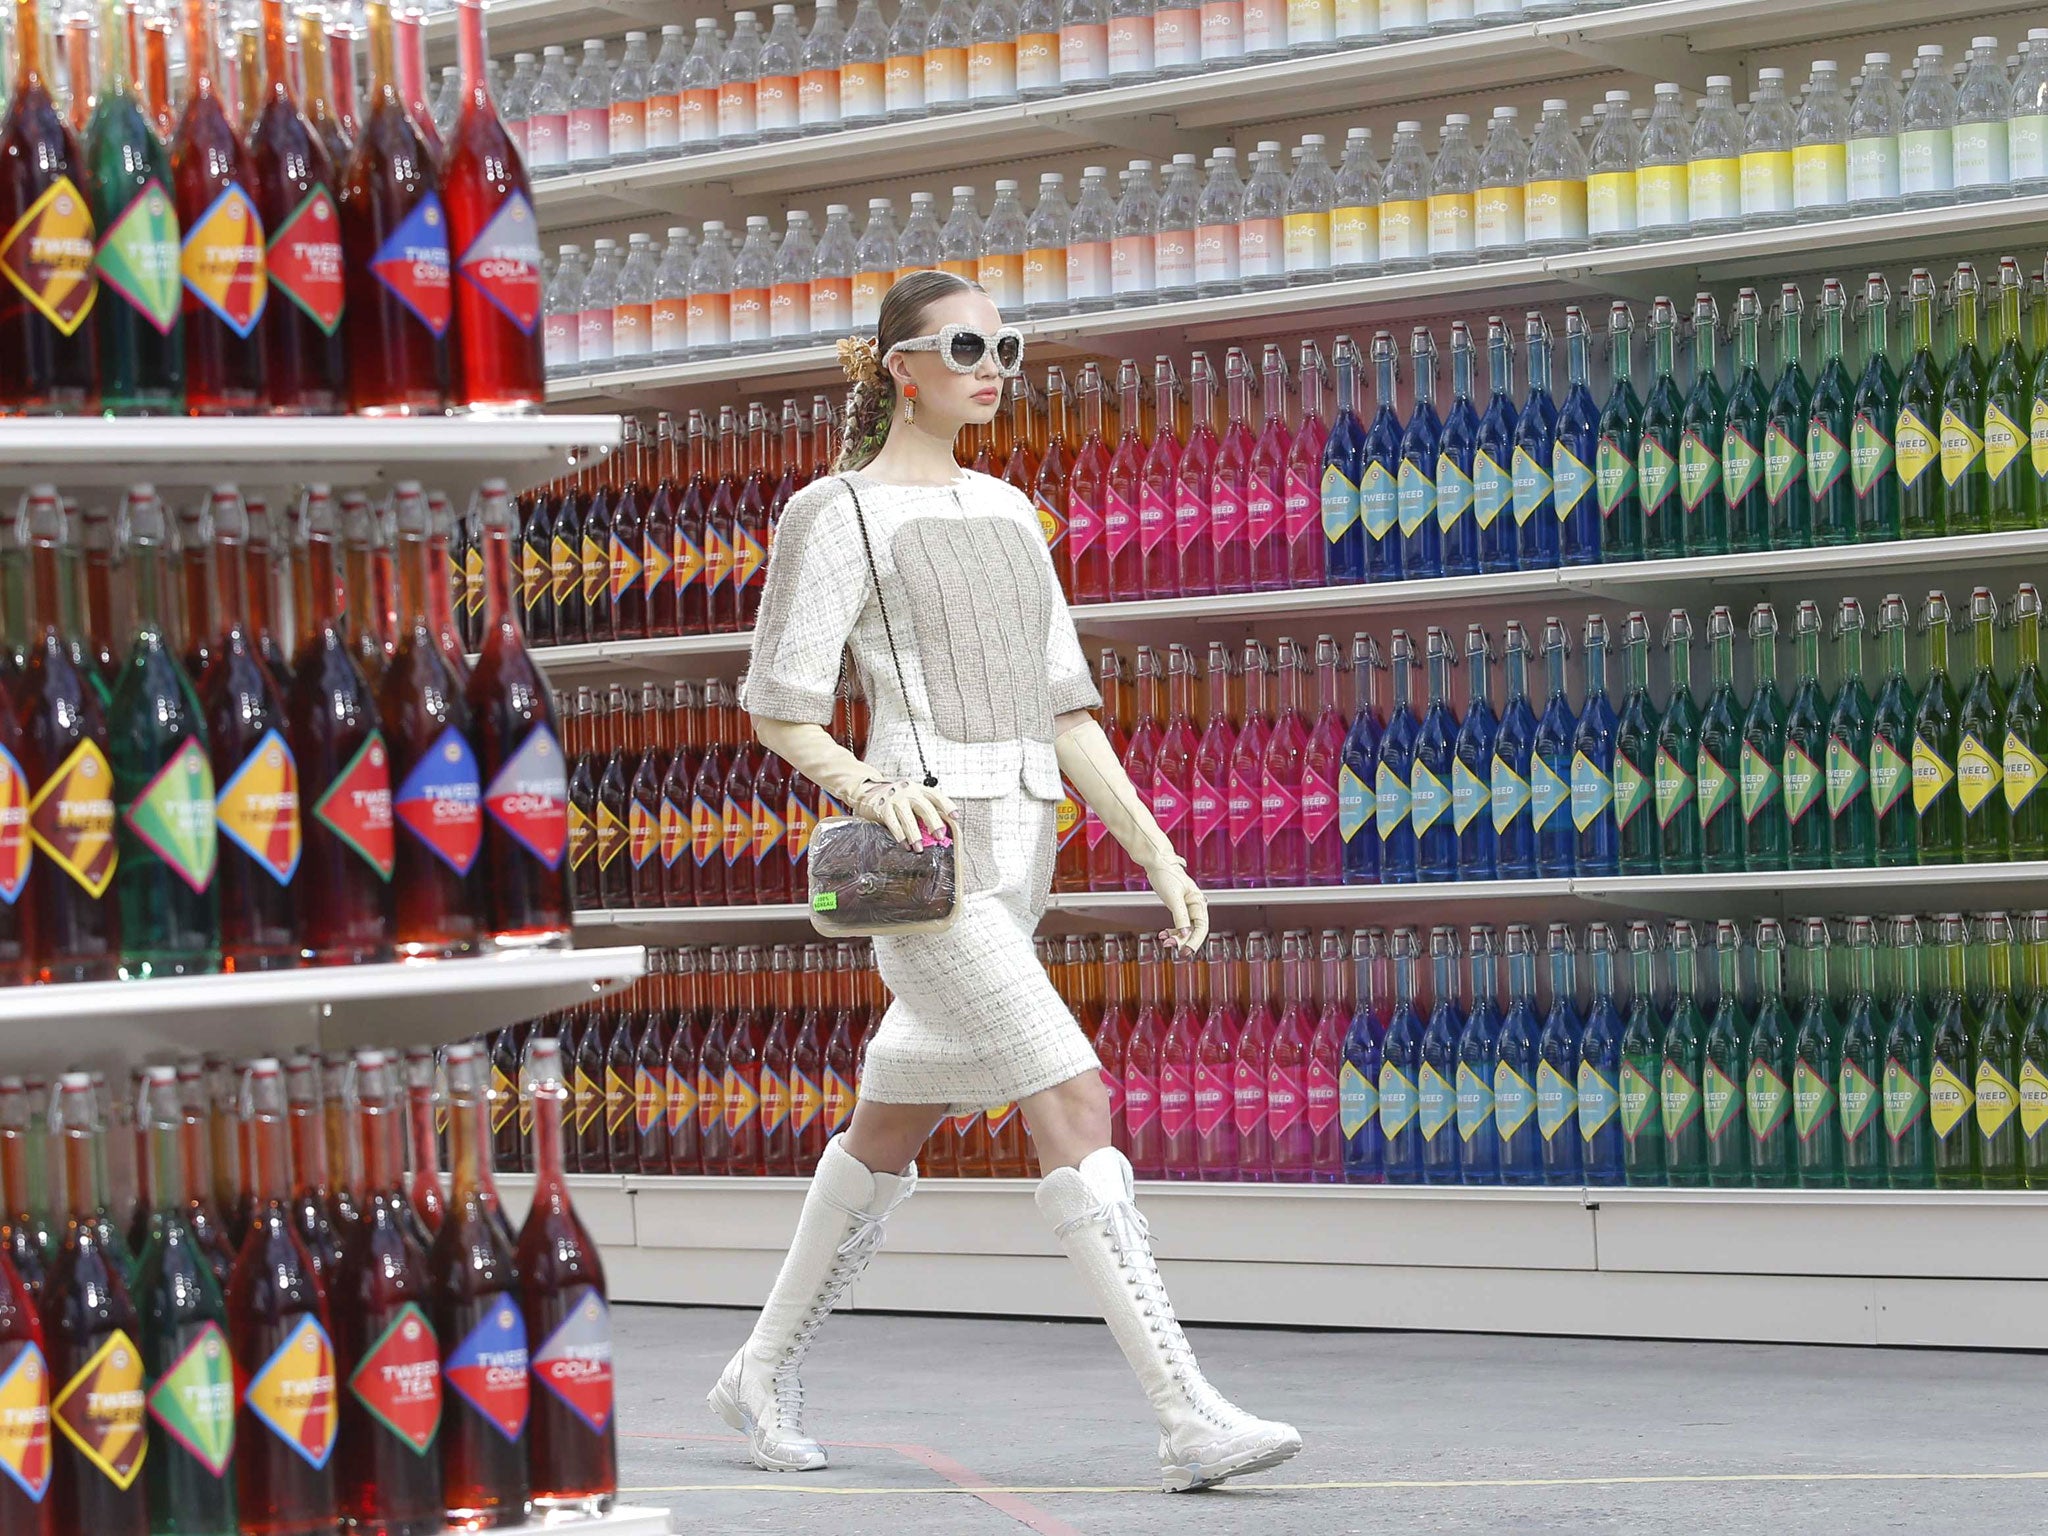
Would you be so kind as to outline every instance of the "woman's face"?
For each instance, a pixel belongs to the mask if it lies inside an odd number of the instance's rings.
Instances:
[[[933,426],[942,429],[947,421],[962,427],[990,422],[1001,406],[1003,381],[992,353],[986,352],[972,373],[956,373],[935,351],[895,353],[889,364],[901,394],[904,384],[915,384],[920,427],[928,412]],[[945,324],[960,324],[992,335],[1002,323],[998,309],[989,297],[979,292],[962,291],[938,300],[926,309],[917,329],[920,335],[935,335]]]

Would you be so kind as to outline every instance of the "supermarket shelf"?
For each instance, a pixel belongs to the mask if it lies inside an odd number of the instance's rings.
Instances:
[[[241,1056],[399,1044],[432,1044],[466,1038],[616,991],[643,974],[646,952],[631,946],[492,954],[471,959],[391,963],[154,980],[22,987],[0,991],[0,1036],[10,1071],[56,1071],[78,1066],[118,1066],[206,1050]]]
[[[674,6],[655,0],[492,0],[487,12],[488,39],[493,55],[507,59],[514,50],[538,51],[543,44],[556,43],[569,47],[572,61],[578,54],[577,44],[587,35],[615,38],[627,29],[657,30],[661,23],[675,21],[680,13]],[[426,31],[430,61],[435,67],[456,61],[456,21],[452,5],[429,16]],[[730,8],[721,2],[712,8],[722,12]]]
[[[1194,1322],[1642,1337],[2048,1349],[2048,1193],[1422,1188],[1292,1185],[1207,1185],[1145,1181],[1137,1191],[1181,1317]],[[856,1309],[1090,1317],[1089,1301],[1032,1204],[1032,1181],[928,1179],[891,1223],[889,1242],[849,1298]],[[648,1302],[758,1306],[787,1246],[807,1180],[625,1177],[637,1240],[605,1249],[613,1297]]]
[[[392,419],[349,417],[144,418],[28,418],[0,421],[0,486],[17,487],[50,480],[67,489],[86,486],[120,487],[141,479],[163,486],[198,486],[233,477],[247,486],[285,486],[317,481],[353,486],[415,477],[449,493],[459,507],[481,480],[502,476],[515,489],[563,474],[573,454],[606,454],[621,441],[621,424],[615,415],[544,414],[531,416]]]

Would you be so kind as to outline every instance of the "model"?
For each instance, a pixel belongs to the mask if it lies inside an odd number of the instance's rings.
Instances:
[[[851,387],[840,470],[790,499],[776,531],[741,701],[761,743],[853,811],[913,844],[927,835],[954,837],[963,898],[958,918],[943,932],[874,938],[876,961],[894,999],[869,1041],[860,1093],[849,1127],[825,1146],[792,1245],[753,1331],[708,1396],[714,1411],[748,1437],[755,1465],[776,1472],[822,1469],[827,1454],[805,1431],[800,1366],[822,1322],[880,1248],[887,1219],[916,1187],[915,1155],[944,1116],[1014,1101],[1022,1108],[1044,1170],[1035,1201],[1084,1279],[1158,1416],[1162,1487],[1179,1492],[1277,1465],[1301,1449],[1297,1431],[1238,1410],[1202,1376],[1162,1284],[1125,1156],[1110,1145],[1109,1105],[1096,1055],[1035,958],[1031,940],[1053,881],[1055,816],[1064,777],[1143,870],[1171,916],[1165,942],[1198,951],[1209,931],[1206,904],[1090,712],[1100,704],[1033,507],[1014,487],[957,467],[953,446],[963,428],[989,422],[1022,362],[1022,339],[979,288],[954,274],[924,270],[900,277],[881,303],[877,337],[840,344]],[[872,714],[864,761],[828,735],[843,652],[850,647]]]

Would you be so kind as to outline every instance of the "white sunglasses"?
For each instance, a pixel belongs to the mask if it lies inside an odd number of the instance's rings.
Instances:
[[[911,338],[893,345],[883,359],[884,363],[897,352],[930,351],[937,353],[950,371],[968,375],[978,368],[985,356],[993,356],[1000,374],[1005,377],[1016,377],[1021,371],[1024,338],[1020,330],[1005,326],[990,334],[973,327],[949,322],[935,334]]]

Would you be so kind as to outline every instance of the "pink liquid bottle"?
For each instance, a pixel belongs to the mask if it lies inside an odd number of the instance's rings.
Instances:
[[[1212,534],[1213,469],[1221,445],[1214,429],[1215,385],[1213,369],[1205,353],[1197,352],[1192,357],[1190,371],[1191,417],[1185,448],[1178,459],[1173,488],[1174,534],[1180,596],[1208,595],[1216,591],[1216,554]]]
[[[1309,1178],[1314,1182],[1341,1182],[1344,1176],[1341,1089],[1345,1039],[1351,1022],[1352,1001],[1347,992],[1344,936],[1339,930],[1324,930],[1320,936],[1318,989],[1321,1005],[1306,1062],[1306,1117],[1311,1145]]]
[[[1086,846],[1087,889],[1093,893],[1125,890],[1125,876],[1132,862],[1117,840],[1108,835],[1107,826],[1092,808],[1085,812],[1084,831]],[[1122,721],[1127,714],[1121,658],[1113,648],[1104,647],[1099,656],[1098,689],[1104,701],[1100,720],[1113,752],[1123,761],[1130,741]],[[1140,794],[1149,794],[1149,780],[1136,786]]]
[[[1329,434],[1323,409],[1327,385],[1327,368],[1316,342],[1306,339],[1302,344],[1300,368],[1301,419],[1287,458],[1283,533],[1286,543],[1286,586],[1298,588],[1323,586],[1326,580],[1326,539],[1323,532],[1321,496],[1322,461]]]
[[[1232,883],[1237,889],[1262,889],[1267,883],[1266,851],[1262,833],[1266,751],[1270,740],[1267,685],[1270,665],[1264,645],[1255,639],[1246,641],[1241,668],[1243,683],[1243,716],[1229,763],[1226,789]]]
[[[1068,512],[1072,465],[1068,429],[1067,394],[1063,371],[1057,365],[1046,370],[1046,441],[1030,491],[1063,593],[1073,598],[1069,535]]]
[[[1228,788],[1229,767],[1237,739],[1231,711],[1231,665],[1226,642],[1212,640],[1209,644],[1206,673],[1209,706],[1206,726],[1195,751],[1190,819],[1192,854],[1188,865],[1198,885],[1208,889],[1227,889],[1232,883]]]
[[[1234,1071],[1237,1046],[1244,1023],[1232,983],[1234,941],[1227,935],[1211,935],[1205,949],[1211,1003],[1195,1051],[1195,1107],[1198,1175],[1205,1181],[1232,1182],[1238,1180],[1240,1143],[1235,1118]]]
[[[1106,535],[1111,455],[1103,440],[1103,386],[1098,366],[1091,362],[1083,366],[1076,388],[1080,408],[1082,440],[1075,454],[1068,484],[1066,539],[1072,576],[1071,600],[1077,603],[1101,603],[1110,600],[1110,564]]]
[[[1192,720],[1195,662],[1191,649],[1176,643],[1168,651],[1168,713],[1155,755],[1150,802],[1153,816],[1192,871],[1195,859],[1194,823],[1192,814],[1195,792],[1196,760],[1200,744]]]
[[[1266,1182],[1271,1176],[1268,1087],[1272,1041],[1275,1027],[1271,991],[1272,954],[1270,936],[1256,931],[1246,936],[1244,957],[1249,975],[1249,1003],[1232,1062],[1233,1108],[1239,1140],[1239,1179],[1244,1182]]]
[[[1112,1146],[1130,1156],[1126,1094],[1127,1047],[1132,1024],[1130,996],[1132,960],[1126,939],[1111,934],[1101,940],[1100,978],[1102,993],[1101,1011],[1093,1039],[1109,1104]]]
[[[1167,1027],[1159,1002],[1163,986],[1163,965],[1159,941],[1148,933],[1137,940],[1138,1010],[1125,1048],[1124,1103],[1129,1143],[1127,1154],[1136,1177],[1157,1178],[1164,1176],[1164,1133],[1159,1110]]]
[[[1214,557],[1214,592],[1240,593],[1252,590],[1251,552],[1249,538],[1249,499],[1253,486],[1253,459],[1257,444],[1249,426],[1249,365],[1242,348],[1231,347],[1226,356],[1226,426],[1218,445],[1210,481],[1210,534]]]
[[[1261,838],[1265,845],[1267,884],[1272,887],[1296,887],[1306,883],[1306,847],[1303,830],[1303,769],[1310,728],[1301,708],[1301,689],[1305,669],[1300,649],[1289,637],[1281,637],[1278,648],[1279,705],[1265,755],[1264,785],[1261,800]]]
[[[1139,511],[1148,449],[1141,435],[1143,420],[1141,375],[1136,360],[1126,359],[1119,364],[1118,387],[1121,436],[1110,461],[1104,498],[1103,539],[1108,566],[1109,597],[1113,600],[1134,600],[1144,596],[1143,561]]]
[[[1198,1176],[1196,1108],[1195,1104],[1196,1050],[1204,1022],[1201,1010],[1196,1006],[1194,954],[1173,949],[1172,974],[1174,1001],[1162,1051],[1159,1096],[1165,1177],[1174,1180],[1192,1180]]]
[[[1174,597],[1180,594],[1180,563],[1177,522],[1177,499],[1182,448],[1181,391],[1171,360],[1161,355],[1155,362],[1154,398],[1157,426],[1153,442],[1144,459],[1139,490],[1138,525],[1143,597],[1150,598]]]
[[[1303,757],[1301,788],[1301,819],[1307,885],[1335,885],[1343,882],[1343,837],[1339,817],[1338,785],[1343,770],[1342,753],[1350,724],[1338,707],[1339,673],[1343,665],[1341,649],[1332,635],[1318,635],[1316,646],[1316,717]]]
[[[1294,438],[1288,424],[1286,363],[1278,345],[1266,344],[1262,361],[1262,425],[1251,460],[1251,474],[1247,495],[1247,516],[1253,590],[1283,590],[1287,585],[1287,555],[1284,531],[1288,465]]]
[[[1311,984],[1312,964],[1310,933],[1298,929],[1283,935],[1281,960],[1283,1007],[1270,1044],[1267,1079],[1267,1120],[1272,1178],[1277,1182],[1306,1182],[1313,1162],[1313,1139],[1308,1118],[1309,1065],[1317,1012]]]
[[[1157,761],[1162,739],[1161,661],[1156,648],[1141,645],[1137,658],[1137,719],[1122,757],[1124,768],[1138,794],[1149,804],[1154,800]],[[1150,889],[1147,877],[1112,838],[1106,840],[1108,846],[1118,848],[1122,889],[1139,893]]]

